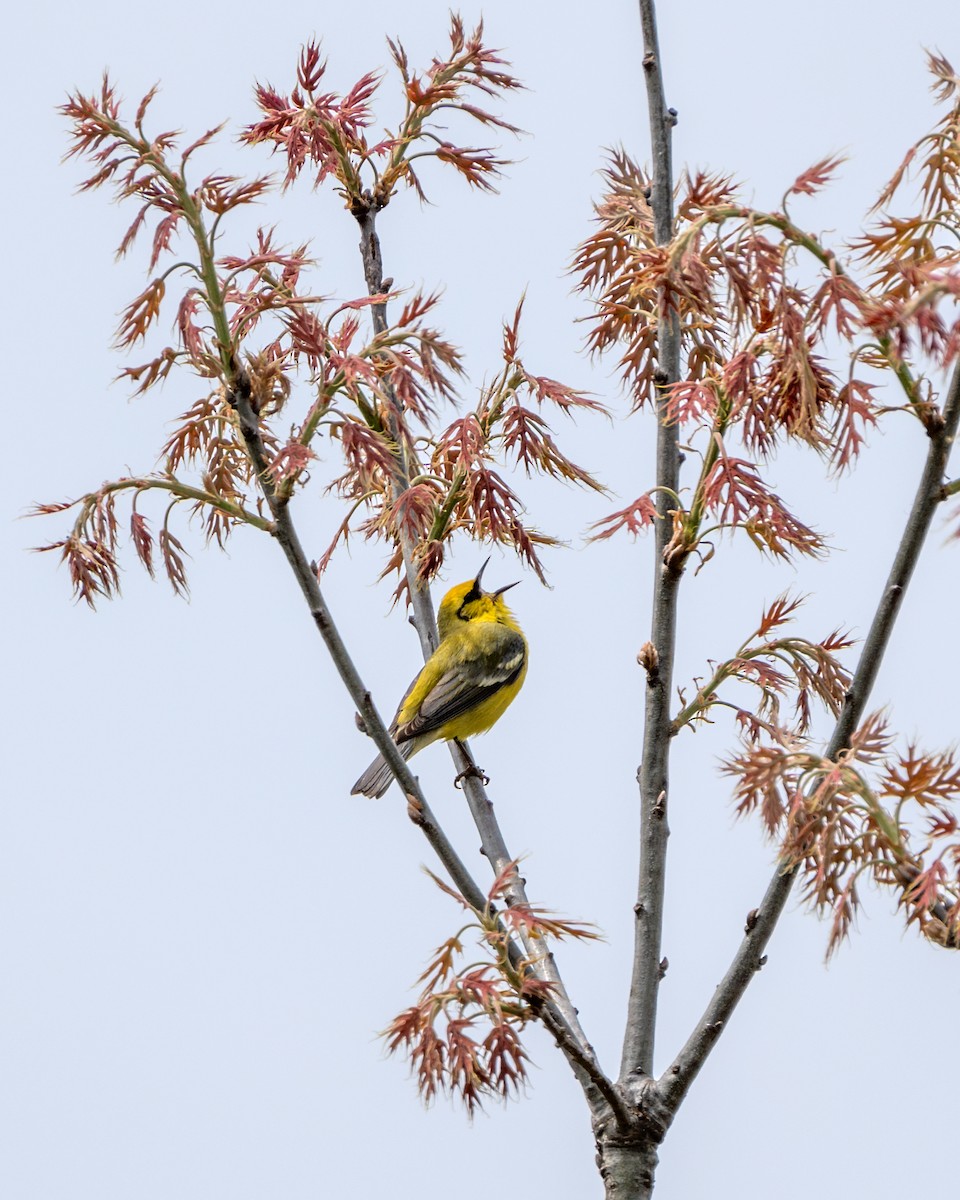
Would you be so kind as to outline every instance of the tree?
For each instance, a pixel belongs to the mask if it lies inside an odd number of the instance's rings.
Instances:
[[[952,167],[939,153],[953,135],[948,123],[928,159],[925,220],[878,228],[860,249],[881,268],[872,292],[826,243],[793,222],[785,207],[767,213],[744,205],[726,179],[693,174],[680,194],[680,231],[669,256],[661,251],[669,190],[655,173],[652,187],[624,153],[611,162],[599,230],[577,258],[584,286],[597,294],[594,349],[626,345],[622,366],[637,406],[666,405],[657,487],[598,525],[602,537],[623,525],[655,524],[662,571],[654,636],[641,652],[651,700],[644,757],[645,843],[662,843],[664,749],[680,729],[711,717],[729,678],[758,687],[758,704],[734,703],[748,743],[732,763],[743,808],[762,807],[770,830],[785,834],[783,860],[794,870],[810,866],[814,901],[835,908],[837,937],[846,930],[857,880],[846,870],[874,860],[878,882],[894,886],[923,930],[949,944],[956,934],[952,877],[906,844],[904,831],[879,808],[885,797],[913,800],[938,814],[932,833],[949,849],[953,832],[947,807],[957,781],[949,754],[902,754],[874,780],[851,758],[842,771],[826,764],[849,742],[870,767],[886,749],[878,722],[861,724],[867,687],[862,667],[851,688],[837,657],[847,639],[781,636],[797,603],[784,599],[767,606],[758,629],[670,709],[670,598],[691,556],[710,558],[703,522],[742,530],[774,557],[818,551],[822,540],[764,483],[758,462],[780,437],[793,437],[847,467],[877,413],[871,375],[838,382],[820,356],[824,335],[855,341],[867,329],[876,341],[866,368],[892,370],[931,442],[926,483],[908,528],[915,544],[938,505],[953,417],[948,386],[940,420],[907,352],[913,335],[943,368],[951,365],[955,332],[936,307],[951,295],[953,260],[926,238],[931,217],[948,220]],[[383,730],[339,643],[289,519],[288,500],[311,464],[309,440],[325,418],[348,456],[342,491],[378,503],[368,530],[406,546],[411,593],[441,565],[448,533],[457,526],[510,543],[536,565],[538,536],[525,526],[505,484],[483,456],[493,440],[553,473],[592,486],[592,477],[556,448],[523,390],[542,402],[589,409],[595,402],[523,367],[515,319],[504,330],[504,370],[483,395],[476,414],[433,436],[429,470],[409,470],[420,448],[402,422],[423,412],[424,385],[444,395],[456,352],[422,321],[430,304],[415,301],[388,327],[370,220],[401,180],[435,95],[408,84],[409,110],[401,136],[383,148],[386,167],[369,199],[351,174],[349,151],[365,156],[359,117],[374,81],[365,77],[346,98],[320,102],[310,144],[293,137],[299,101],[260,91],[266,116],[247,136],[282,140],[295,172],[303,151],[315,152],[318,171],[335,174],[362,229],[375,337],[354,354],[357,303],[319,324],[313,299],[295,293],[303,252],[281,252],[264,236],[252,257],[228,256],[218,280],[209,230],[202,229],[197,200],[217,217],[258,195],[265,185],[213,178],[194,197],[139,129],[120,130],[111,93],[70,101],[80,150],[108,150],[100,165],[135,151],[125,187],[162,211],[153,251],[163,252],[177,222],[193,225],[201,286],[187,291],[178,311],[185,358],[222,389],[188,414],[167,448],[173,471],[193,449],[204,459],[201,479],[135,476],[97,490],[83,501],[80,522],[61,545],[81,595],[88,599],[115,586],[116,495],[160,491],[199,508],[209,536],[221,541],[237,522],[272,532],[283,547],[369,730],[386,750]],[[529,943],[514,951],[449,845],[413,779],[397,764],[416,818],[480,920],[501,972],[461,977],[456,986],[497,1018],[479,1072],[460,1029],[446,1030],[461,1068],[451,1076],[425,1072],[426,1085],[447,1080],[469,1100],[495,1079],[505,1091],[523,1068],[514,1039],[517,1024],[543,1019],[587,1087],[609,1178],[634,1174],[630,1195],[648,1186],[654,1146],[763,948],[794,873],[777,873],[766,903],[751,918],[735,978],[659,1087],[650,1088],[662,883],[661,850],[650,852],[638,904],[654,921],[640,923],[624,1092],[616,1092],[578,1036],[575,1018]],[[499,880],[494,895],[507,921],[538,936],[551,928],[526,903],[475,779],[466,785]],[[322,376],[314,405],[284,445],[266,423],[287,401],[288,367],[299,358]],[[164,521],[155,552],[142,513],[133,513],[130,534],[146,567],[158,552],[175,587],[184,586],[182,544]],[[681,423],[705,426],[700,476],[688,503],[670,473]],[[451,56],[473,56],[467,71],[487,87],[511,88],[509,77],[455,28]],[[155,280],[126,312],[120,335],[135,342],[156,313],[165,282]],[[812,697],[843,721],[824,755],[803,741]],[[435,154],[480,184],[499,165],[491,156],[441,143]],[[242,359],[238,332],[275,313],[282,316],[284,335]],[[128,372],[140,386],[165,377],[180,352],[175,348]],[[821,187],[835,164],[823,163],[800,176],[790,192],[801,195]],[[301,88],[318,94],[320,59],[308,48],[301,63]],[[670,364],[671,321],[685,334],[682,377]],[[791,275],[796,249],[813,256],[814,282]],[[949,101],[953,82],[949,63],[932,62]],[[427,1026],[415,1023],[413,1045],[428,1062]],[[332,394],[347,396],[361,419],[336,412]],[[799,722],[788,726],[783,695],[796,700]],[[912,273],[888,266],[910,254],[920,266]],[[265,507],[249,491],[255,475],[265,482]],[[215,333],[211,340],[196,315],[206,307]],[[429,642],[430,616],[420,608],[421,638]],[[746,450],[729,450],[739,424]],[[881,642],[889,630],[889,612],[876,627]],[[628,1087],[638,1068],[644,1082],[640,1093]],[[552,933],[579,932],[575,926],[553,924]]]

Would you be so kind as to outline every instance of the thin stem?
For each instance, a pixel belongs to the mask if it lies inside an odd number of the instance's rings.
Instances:
[[[683,539],[685,548],[693,547],[698,542],[706,506],[706,482],[723,449],[723,441],[729,422],[731,405],[727,393],[721,392],[713,425],[712,435],[701,465],[700,475],[694,493],[689,512],[684,523],[684,532]]]
[[[428,658],[437,647],[438,637],[431,595],[428,588],[420,586],[409,540],[401,534],[401,547],[411,605],[424,659]],[[355,205],[353,212],[361,232],[360,248],[368,295],[382,295],[384,288],[383,265],[379,238],[376,229],[377,202],[370,197],[364,205]],[[385,377],[384,385],[390,404],[387,432],[396,446],[396,462],[394,486],[401,492],[408,488],[411,473],[407,459],[407,449],[401,436],[398,422],[393,414],[400,408],[389,377]],[[375,334],[385,334],[388,328],[385,301],[370,306]]]
[[[345,375],[341,370],[322,386],[320,393],[308,413],[297,440],[304,446],[309,446],[321,421],[329,413],[334,397],[343,385],[345,381]]]
[[[895,353],[892,340],[889,336],[883,336],[878,339],[879,349],[893,371],[905,394],[910,405],[915,411],[921,408],[922,402],[918,381],[914,378],[906,363]]]
[[[495,876],[510,872],[504,894],[508,904],[528,904],[524,881],[515,866],[515,858],[510,854],[495,814],[493,803],[488,796],[468,744],[460,741],[450,741],[448,746],[459,776],[463,774],[463,791],[475,825],[480,836],[482,852],[487,859]],[[541,941],[533,942],[523,939],[525,953],[539,976],[553,985],[552,1001],[556,1006],[572,1036],[579,1044],[582,1052],[596,1065],[596,1055],[580,1024],[577,1012],[569,998],[552,954]]]
[[[671,736],[676,736],[685,725],[691,724],[696,717],[710,709],[713,705],[720,702],[714,697],[715,690],[733,674],[728,662],[723,662],[713,675],[698,691],[694,699],[684,707],[680,711],[672,721],[670,727]]]
[[[178,480],[147,477],[133,477],[106,484],[100,490],[100,495],[116,491],[134,489],[138,492],[153,490],[167,491],[182,500],[192,500],[216,509],[225,514],[265,532],[273,533],[275,529],[274,523],[261,517],[242,506],[208,491],[185,484]]]
[[[554,1037],[557,1045],[570,1063],[585,1093],[589,1106],[594,1113],[600,1113],[605,1105],[612,1116],[618,1130],[626,1132],[633,1124],[628,1107],[614,1084],[599,1067],[592,1050],[585,1051],[576,1037],[551,1005],[544,1004],[537,1013],[546,1028]]]
[[[260,530],[271,534],[275,532],[274,523],[245,508],[244,506],[202,489],[188,485],[177,479],[151,476],[138,476],[120,479],[105,484],[96,492],[88,494],[64,506],[69,509],[81,504],[86,509],[94,505],[97,498],[113,493],[132,490],[139,494],[148,491],[164,491],[174,495],[179,500],[192,501],[212,507],[236,520],[250,525]]]
[[[929,446],[921,478],[893,563],[832,736],[824,755],[833,761],[847,745],[863,715],[884,654],[888,646],[903,599],[944,490],[943,479],[960,420],[960,363],[956,364],[940,419],[928,422]],[[763,952],[777,923],[796,878],[796,870],[777,869],[760,906],[749,918],[745,936],[731,965],[690,1038],[657,1084],[658,1092],[670,1114],[675,1113],[754,974],[763,963]]]
[[[641,835],[633,968],[621,1065],[621,1083],[652,1075],[660,965],[668,827],[667,816],[670,715],[669,709],[675,651],[677,593],[683,560],[671,559],[667,552],[672,535],[672,493],[677,493],[680,461],[678,424],[665,419],[666,388],[679,379],[680,338],[678,312],[674,309],[661,311],[658,330],[659,359],[657,380],[659,393],[657,448],[657,503],[656,550],[651,639],[653,651],[647,681],[642,763],[638,774],[641,797]],[[652,198],[655,238],[662,245],[670,242],[673,230],[673,191],[671,157],[671,131],[676,116],[665,104],[653,0],[639,0],[644,46],[643,64],[648,98],[653,165]]]

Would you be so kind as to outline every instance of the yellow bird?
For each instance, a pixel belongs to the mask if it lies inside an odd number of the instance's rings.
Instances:
[[[487,594],[481,589],[481,579],[489,559],[482,566],[475,579],[453,587],[442,599],[438,614],[439,645],[405,693],[389,730],[405,760],[436,740],[464,739],[489,730],[520,691],[526,674],[528,658],[526,637],[501,597],[514,583]],[[353,786],[351,793],[381,798],[394,778],[382,755],[378,755]]]

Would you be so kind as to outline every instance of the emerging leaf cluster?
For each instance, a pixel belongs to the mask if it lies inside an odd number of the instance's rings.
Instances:
[[[785,558],[822,552],[823,538],[793,513],[765,479],[775,449],[787,441],[809,446],[840,472],[852,464],[880,415],[877,371],[891,373],[904,396],[904,408],[925,424],[934,420],[933,383],[960,353],[960,210],[956,201],[960,188],[960,84],[946,59],[930,56],[936,94],[949,108],[933,132],[914,145],[873,208],[861,235],[835,249],[795,222],[789,210],[795,197],[814,195],[832,177],[842,160],[826,158],[801,174],[786,191],[780,208],[768,212],[742,203],[731,177],[701,172],[683,177],[677,189],[674,235],[666,246],[654,241],[649,179],[624,151],[613,152],[605,172],[606,191],[596,208],[597,227],[573,259],[579,288],[594,300],[587,345],[595,354],[613,352],[635,409],[654,404],[662,415],[682,426],[701,467],[688,499],[675,497],[673,552],[678,564],[693,552],[709,558],[711,532],[743,529],[762,552]],[[597,523],[600,539],[624,529],[634,535],[656,519],[651,491]],[[667,385],[658,372],[660,323],[671,313],[678,318],[683,357],[681,380]],[[894,215],[890,208],[910,192],[910,168],[917,167],[918,210],[909,216]],[[846,350],[849,366],[842,375],[828,364],[838,344]]]
[[[682,707],[672,724],[672,733],[711,719],[709,715],[717,706],[733,710],[738,725],[752,741],[766,731],[778,733],[786,729],[791,737],[802,737],[810,733],[813,701],[818,701],[831,716],[837,716],[850,681],[850,674],[837,656],[853,644],[850,638],[837,629],[816,643],[784,632],[784,627],[795,618],[803,599],[783,594],[763,612],[759,625],[728,660],[710,664],[713,670],[707,681],[699,681],[696,696],[687,704],[682,690],[680,696]],[[755,688],[758,698],[756,705],[748,708],[721,693],[724,686],[736,682]],[[793,698],[793,710],[789,717],[783,710],[783,700]]]
[[[895,891],[910,923],[916,923],[926,937],[942,945],[960,947],[960,767],[953,752],[923,752],[915,743],[898,750],[882,713],[867,718],[835,761],[824,758],[802,741],[782,733],[772,738],[768,729],[724,767],[734,779],[739,813],[759,811],[769,832],[781,841],[783,864],[801,869],[805,898],[820,912],[832,914],[828,953],[833,952],[848,932],[860,901],[859,888],[865,878]]]
[[[552,987],[532,970],[535,959],[516,949],[522,944],[541,956],[547,954],[547,940],[597,938],[596,932],[580,922],[561,919],[529,903],[510,903],[507,898],[518,864],[511,862],[492,884],[484,910],[473,911],[461,896],[431,874],[438,886],[472,914],[472,920],[440,945],[417,982],[423,986],[416,1003],[395,1017],[384,1034],[390,1053],[402,1051],[409,1057],[424,1101],[428,1103],[440,1092],[459,1097],[472,1115],[486,1097],[506,1100],[517,1093],[527,1078],[527,1057],[520,1040],[520,1032],[529,1020],[536,1018]],[[464,964],[466,933],[474,934],[484,954],[484,959]]]
[[[145,127],[152,91],[127,124],[113,85],[105,78],[98,96],[72,95],[62,109],[72,126],[71,156],[87,158],[95,166],[82,191],[112,184],[119,199],[139,205],[118,249],[124,255],[144,232],[150,232],[149,283],[121,314],[116,344],[126,350],[146,341],[171,300],[177,338],[148,361],[121,372],[142,395],[183,367],[205,382],[205,392],[177,419],[155,472],[113,481],[67,505],[41,505],[39,512],[79,511],[70,534],[51,545],[67,562],[76,594],[89,603],[119,590],[117,498],[131,494],[130,536],[137,554],[151,574],[158,558],[176,591],[185,589],[184,548],[170,527],[171,512],[184,502],[220,547],[240,524],[275,532],[263,498],[284,505],[310,481],[322,441],[344,464],[327,486],[342,499],[332,543],[320,559],[321,570],[353,529],[387,543],[389,572],[408,554],[424,583],[439,571],[451,538],[459,531],[513,548],[542,579],[539,549],[555,540],[530,524],[507,476],[516,467],[594,488],[600,486],[556,444],[549,423],[553,414],[599,409],[598,403],[526,367],[519,350],[520,305],[503,334],[503,363],[468,414],[449,418],[463,374],[460,351],[434,326],[438,295],[399,295],[378,269],[367,296],[338,302],[316,292],[307,246],[282,247],[271,230],[259,229],[253,246],[241,254],[224,248],[229,213],[262,198],[278,186],[272,179],[209,174],[194,186],[187,178],[195,155],[220,132],[212,129],[182,150],[176,132],[150,135]],[[421,74],[414,72],[401,45],[390,43],[405,102],[398,129],[368,141],[380,76],[367,74],[343,97],[325,89],[326,66],[315,43],[304,47],[290,94],[262,85],[254,93],[262,115],[242,133],[245,144],[266,143],[286,159],[285,187],[309,167],[316,186],[333,185],[361,227],[388,204],[402,184],[423,195],[419,173],[428,161],[453,166],[471,185],[489,190],[505,162],[487,149],[455,146],[438,132],[452,111],[469,124],[513,130],[476,101],[499,98],[520,85],[483,41],[482,25],[471,33],[453,16],[448,51]],[[158,534],[136,504],[148,492],[167,497]],[[241,429],[237,402],[248,403],[255,417],[256,431]],[[265,462],[251,458],[249,436],[255,431]]]

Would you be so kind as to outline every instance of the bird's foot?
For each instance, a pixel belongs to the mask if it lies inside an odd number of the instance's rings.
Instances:
[[[455,788],[460,789],[461,781],[467,778],[478,778],[484,786],[488,785],[490,781],[489,776],[480,768],[473,763],[456,776],[454,783]]]

